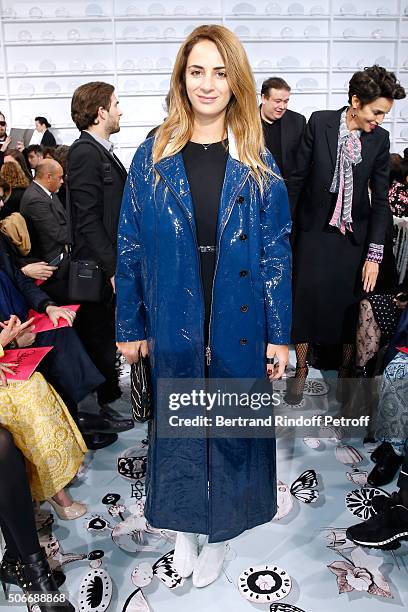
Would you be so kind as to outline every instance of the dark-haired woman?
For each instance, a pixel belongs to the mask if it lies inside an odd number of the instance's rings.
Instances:
[[[296,172],[290,177],[288,190],[296,227],[296,240],[294,248],[294,297],[292,337],[296,347],[297,364],[296,375],[286,396],[287,402],[296,404],[301,400],[304,382],[308,375],[307,356],[309,344],[332,345],[343,344],[343,357],[339,377],[349,376],[354,349],[358,304],[364,295],[374,290],[383,254],[386,229],[390,213],[387,200],[389,164],[389,133],[379,126],[392,108],[394,100],[405,98],[405,92],[392,73],[377,65],[354,74],[349,83],[348,105],[336,111],[317,111],[310,116],[298,154]]]
[[[42,138],[38,144],[40,144],[44,147],[55,147],[57,144],[54,136],[49,130],[51,127],[51,125],[46,118],[38,115],[35,119],[35,127],[36,131],[42,134]]]
[[[30,182],[34,179],[28,167],[24,156],[20,150],[16,149],[9,149],[5,152],[3,163],[11,162],[18,163],[24,174]]]

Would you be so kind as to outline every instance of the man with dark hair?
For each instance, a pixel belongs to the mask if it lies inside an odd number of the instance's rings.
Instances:
[[[122,113],[112,85],[102,82],[91,82],[78,87],[74,93],[71,104],[71,116],[81,134],[69,149],[67,161],[68,188],[73,225],[74,259],[95,261],[103,270],[106,281],[103,296],[99,302],[84,302],[78,314],[76,328],[92,359],[107,381],[97,389],[98,400],[103,416],[115,419],[121,418],[108,404],[121,396],[116,365],[114,277],[116,266],[116,252],[117,230],[123,190],[127,175],[125,168],[114,154],[110,136],[120,130],[119,124]]]
[[[28,164],[32,171],[34,171],[39,163],[43,160],[44,155],[44,151],[42,145],[30,145],[24,152]]]
[[[274,157],[283,177],[286,181],[295,168],[296,156],[306,124],[305,116],[287,109],[289,101],[291,88],[284,79],[277,77],[270,77],[262,83],[260,111],[266,146]]]

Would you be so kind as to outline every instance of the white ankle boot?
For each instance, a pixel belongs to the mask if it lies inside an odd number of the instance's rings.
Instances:
[[[177,534],[173,560],[173,567],[181,577],[186,578],[191,575],[198,557],[198,540],[196,534],[178,532]]]
[[[221,573],[227,550],[227,542],[213,543],[209,544],[207,539],[201,551],[194,568],[192,582],[195,587],[204,587],[215,581]]]

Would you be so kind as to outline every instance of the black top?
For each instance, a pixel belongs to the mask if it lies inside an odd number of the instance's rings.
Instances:
[[[13,188],[11,193],[8,199],[0,210],[0,220],[4,219],[8,216],[15,212],[20,212],[20,203],[21,199],[25,192],[26,188]]]
[[[43,134],[43,136],[41,140],[41,145],[47,147],[54,147],[57,145],[56,140],[53,134],[47,129]]]
[[[264,133],[265,143],[266,146],[273,156],[283,176],[283,161],[282,157],[281,134],[281,119],[277,120],[272,123],[267,122],[262,119],[262,124]]]
[[[225,146],[229,142],[225,141],[203,146],[202,144],[191,142],[187,143],[182,152],[185,168],[194,206],[198,246],[216,246],[217,219],[228,154],[228,150]],[[206,333],[207,335],[211,304],[211,298],[215,259],[215,252],[200,252],[202,277],[205,303],[206,325]]]

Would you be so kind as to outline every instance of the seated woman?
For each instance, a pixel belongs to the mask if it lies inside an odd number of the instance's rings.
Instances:
[[[82,516],[87,510],[85,505],[72,501],[64,490],[65,486],[73,479],[88,449],[67,408],[57,393],[46,381],[40,373],[36,372],[26,381],[13,381],[6,379],[5,374],[13,375],[13,364],[4,363],[4,358],[0,364],[0,424],[12,433],[16,444],[26,458],[31,490],[33,499],[40,501],[46,500],[50,502],[60,518],[64,520],[71,520]],[[12,315],[7,323],[3,323],[0,335],[0,357],[5,348],[24,334],[31,324],[31,319],[22,325],[16,316]]]
[[[20,202],[23,195],[30,182],[18,164],[11,162],[5,162],[0,170],[0,178],[7,183],[9,187],[9,191],[4,200],[4,205],[0,211],[0,219],[3,219],[9,215],[20,210]]]
[[[40,545],[37,534],[32,502],[25,466],[24,456],[15,444],[11,433],[6,429],[0,426],[0,525],[6,544],[6,550],[3,556],[0,567],[0,578],[6,598],[8,585],[13,584],[19,585],[27,596],[32,593],[54,596],[59,594],[58,589],[66,578],[62,572],[51,572],[46,556]],[[59,604],[43,603],[37,607],[43,612],[74,612],[74,608],[67,599],[64,603],[58,596]]]
[[[22,152],[17,149],[9,149],[4,153],[3,163],[11,162],[19,165],[22,170],[29,181],[31,182],[33,179],[31,172],[28,167],[24,156]]]
[[[0,320],[8,319],[11,314],[17,314],[22,321],[26,320],[30,308],[47,316],[56,328],[59,319],[65,319],[69,326],[59,329],[52,329],[36,334],[34,330],[26,330],[18,340],[19,346],[53,346],[54,348],[40,364],[39,370],[59,394],[83,432],[88,448],[95,450],[105,447],[117,441],[117,434],[133,427],[132,419],[116,420],[103,417],[97,418],[82,412],[78,419],[78,403],[105,381],[93,363],[72,326],[77,314],[72,310],[58,307],[48,294],[35,284],[32,279],[28,278],[17,268],[8,242],[0,231]]]

